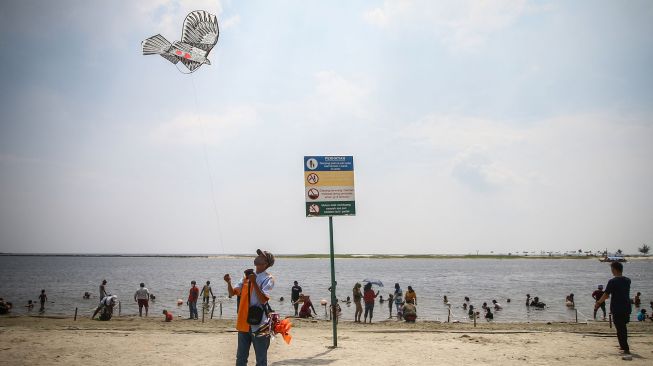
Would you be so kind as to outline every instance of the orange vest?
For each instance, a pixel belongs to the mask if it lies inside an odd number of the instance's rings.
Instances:
[[[239,310],[237,316],[236,329],[241,332],[250,332],[250,326],[247,321],[249,305],[249,298],[248,293],[249,281],[245,280],[241,289],[240,296]]]

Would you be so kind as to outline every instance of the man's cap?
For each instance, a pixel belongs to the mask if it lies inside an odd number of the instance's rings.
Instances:
[[[261,249],[257,249],[257,253],[260,257],[261,256],[265,257],[268,264],[268,267],[270,267],[274,265],[275,259],[273,254],[267,251],[262,251]]]
[[[604,288],[603,287],[603,285],[599,284],[598,287],[600,289]]]

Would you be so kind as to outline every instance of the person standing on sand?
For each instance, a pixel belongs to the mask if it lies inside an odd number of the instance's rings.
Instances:
[[[107,279],[104,279],[99,287],[100,297],[100,299],[104,299],[108,294],[106,290]]]
[[[139,317],[142,317],[142,310],[145,306],[146,317],[148,316],[149,304],[149,296],[150,298],[149,290],[146,288],[144,283],[140,283],[140,288],[135,291],[134,297],[134,301],[138,303],[139,311]]]
[[[294,285],[291,289],[291,301],[293,305],[294,309],[294,316],[297,317],[298,315],[299,301],[300,293],[302,293],[302,289],[300,285],[299,287],[298,281],[294,281]]]
[[[389,318],[387,319],[391,319],[392,317],[392,313],[393,305],[394,301],[393,300],[394,298],[392,294],[389,294],[388,300],[389,314]]]
[[[198,318],[197,303],[199,296],[199,289],[196,285],[196,281],[192,280],[194,281],[191,281],[191,287],[189,291],[189,295],[188,300],[187,302],[189,307],[190,315],[189,319],[193,319],[197,320]]]
[[[602,297],[604,293],[603,289],[603,285],[599,284],[597,287],[597,291],[596,289],[592,294],[592,297],[597,301]],[[600,307],[603,313],[603,320],[606,320],[606,309],[605,302],[602,302],[599,307]],[[596,319],[596,315],[598,310],[598,308],[594,308],[593,315],[594,319]]]
[[[596,310],[611,296],[610,309],[617,334],[618,341],[623,354],[628,355],[630,354],[629,346],[627,340],[627,326],[632,310],[630,300],[630,290],[631,280],[627,277],[623,276],[623,264],[619,262],[611,262],[611,271],[614,277],[609,280],[604,293],[599,300],[595,303],[594,308]]]
[[[364,287],[364,300],[365,304],[364,323],[366,322],[368,314],[369,312],[370,323],[372,323],[373,314],[373,310],[375,302],[375,298],[379,295],[379,291],[376,292],[376,295],[372,289],[372,283],[367,283]]]
[[[270,342],[270,336],[258,336],[259,329],[268,322],[268,317],[264,311],[258,324],[252,324],[248,323],[248,315],[250,306],[265,307],[271,297],[271,292],[274,286],[274,279],[267,271],[268,268],[274,265],[275,259],[272,253],[258,249],[257,256],[254,260],[255,272],[249,268],[246,272],[246,277],[234,287],[231,283],[231,278],[229,274],[225,274],[224,279],[227,284],[228,296],[241,295],[241,302],[237,316],[236,328],[238,331],[238,343],[236,359],[236,366],[246,366],[248,361],[250,346],[253,345],[256,357],[256,366],[267,366],[267,353]]]
[[[360,318],[363,312],[362,304],[361,303],[363,295],[360,289],[361,288],[361,284],[360,283],[356,283],[352,291],[353,291],[353,300],[356,308],[355,311],[355,322],[359,322],[360,324]]]

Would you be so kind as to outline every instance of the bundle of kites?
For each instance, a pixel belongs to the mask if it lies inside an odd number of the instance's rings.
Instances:
[[[270,313],[268,322],[264,325],[260,327],[256,334],[257,337],[269,336],[274,339],[276,335],[281,335],[284,340],[286,344],[290,344],[292,337],[289,332],[292,327],[292,322],[291,324],[290,318],[285,318],[281,321],[278,313]]]

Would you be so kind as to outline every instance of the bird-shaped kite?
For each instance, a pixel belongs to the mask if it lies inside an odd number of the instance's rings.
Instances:
[[[207,57],[212,48],[217,44],[219,33],[218,24],[216,16],[205,11],[199,10],[189,13],[186,17],[183,24],[181,41],[177,41],[172,44],[160,34],[151,37],[142,42],[142,50],[144,55],[158,54],[176,65],[180,60],[185,66],[192,73],[203,64],[211,64]]]

